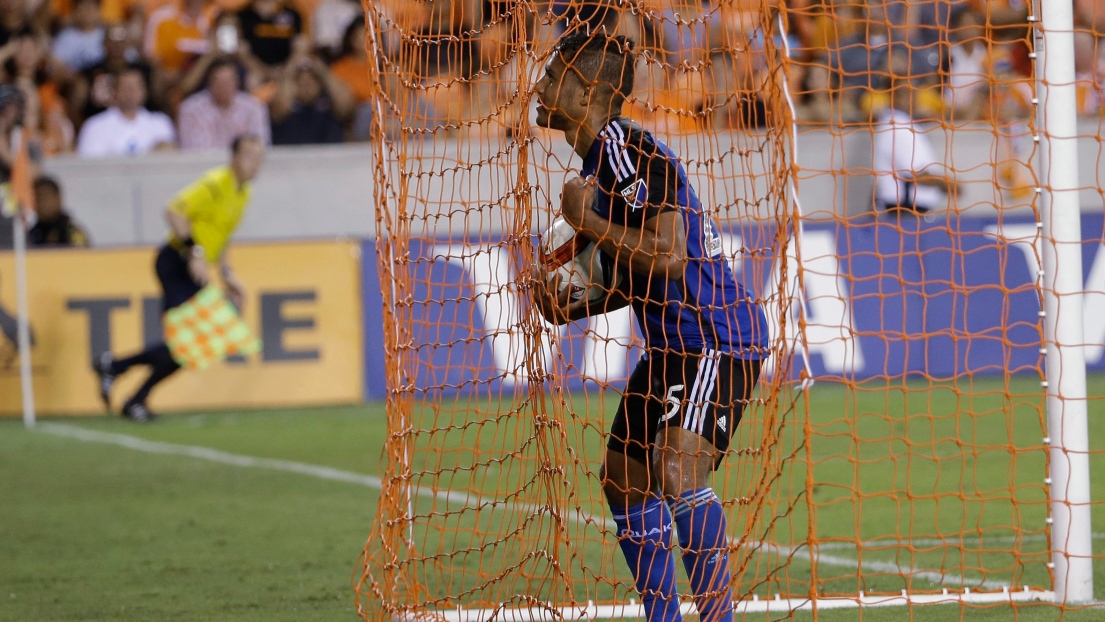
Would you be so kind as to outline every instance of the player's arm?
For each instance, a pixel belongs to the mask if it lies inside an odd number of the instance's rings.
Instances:
[[[211,201],[210,192],[202,182],[187,188],[181,192],[165,210],[165,216],[171,230],[176,238],[190,246],[188,260],[189,271],[194,281],[201,286],[206,286],[210,281],[211,276],[205,249],[201,246],[194,243],[192,222],[206,201]]]
[[[224,250],[219,260],[219,267],[223,282],[226,289],[227,295],[231,303],[240,310],[243,307],[246,296],[246,289],[243,282],[239,278],[233,268],[229,260],[228,253]]]
[[[597,243],[599,248],[631,271],[668,279],[682,279],[686,266],[686,233],[681,212],[674,210],[663,211],[645,221],[640,228],[623,226],[612,223],[591,209],[594,200],[592,183],[578,177],[565,183],[562,198],[562,213],[567,222],[584,235]]]
[[[574,302],[570,300],[570,287],[561,288],[559,274],[549,281],[545,267],[538,265],[533,268],[530,281],[533,287],[533,300],[544,319],[555,325],[561,325],[593,316],[605,314],[623,308],[629,304],[629,299],[624,291],[614,288],[608,295],[590,302],[585,298]]]

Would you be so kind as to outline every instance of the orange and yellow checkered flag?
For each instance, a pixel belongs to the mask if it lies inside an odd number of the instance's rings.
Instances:
[[[209,284],[185,303],[166,312],[164,316],[165,339],[174,359],[183,367],[190,369],[203,369],[234,354],[247,355],[257,352],[260,348],[260,340],[254,336],[219,287]]]

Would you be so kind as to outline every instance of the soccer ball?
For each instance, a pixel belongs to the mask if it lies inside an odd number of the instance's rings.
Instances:
[[[572,301],[586,300],[592,302],[602,299],[618,284],[617,274],[612,260],[601,252],[595,243],[578,232],[561,217],[557,217],[542,237],[540,248],[540,259],[546,271],[547,279],[551,282],[558,274],[561,279],[561,291],[565,288],[570,288],[569,296]]]

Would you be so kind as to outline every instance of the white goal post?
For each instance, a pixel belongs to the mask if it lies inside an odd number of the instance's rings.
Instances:
[[[1036,71],[1037,141],[1039,158],[1039,247],[1043,269],[1038,280],[1043,301],[1046,409],[1049,456],[1050,513],[1052,544],[1051,565],[1056,602],[1075,604],[1093,602],[1091,502],[1082,301],[1081,214],[1079,195],[1073,17],[1073,0],[1037,0],[1031,21],[1035,22],[1034,50]]]

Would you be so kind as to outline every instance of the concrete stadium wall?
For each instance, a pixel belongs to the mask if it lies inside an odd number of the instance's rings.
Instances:
[[[372,188],[376,148],[372,145],[335,146],[273,149],[256,187],[254,202],[239,231],[239,240],[372,237],[376,228]],[[225,153],[161,153],[138,159],[83,160],[71,157],[51,159],[45,169],[61,179],[70,211],[88,229],[96,245],[149,245],[163,240],[166,229],[161,212],[172,195],[206,169],[224,162]],[[410,188],[420,187],[423,196],[443,197],[431,210],[437,216],[411,224],[413,231],[437,237],[486,235],[500,233],[511,205],[495,204],[517,184],[517,153],[514,147],[486,140],[442,140],[432,144],[406,145],[407,154],[422,153],[421,168],[408,182]],[[871,208],[871,130],[857,129],[843,133],[819,129],[802,131],[798,137],[799,193],[804,213],[814,219],[863,213]],[[669,144],[681,154],[704,203],[724,206],[731,218],[751,213],[762,217],[771,208],[762,201],[769,178],[757,175],[770,166],[771,141],[761,135],[722,133],[670,137]],[[992,216],[997,212],[1021,214],[1030,210],[1026,198],[1016,202],[1003,197],[993,181],[998,178],[992,163],[999,152],[996,134],[990,126],[976,126],[953,131],[937,127],[928,130],[937,150],[967,183],[958,209],[967,216]],[[580,162],[558,135],[546,134],[533,143],[528,154],[535,206],[553,204],[567,168]],[[1103,152],[1099,122],[1084,122],[1079,129],[1083,211],[1102,210]],[[535,226],[542,226],[547,212],[537,211]],[[490,162],[487,166],[469,167],[474,162]]]

